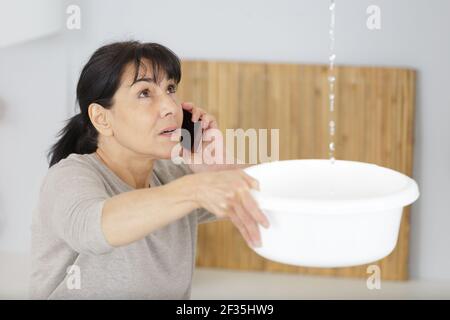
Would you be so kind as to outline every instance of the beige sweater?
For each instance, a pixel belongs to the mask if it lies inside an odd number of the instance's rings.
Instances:
[[[115,248],[109,245],[104,237],[101,227],[101,215],[103,204],[107,198],[134,189],[116,175],[93,154],[72,154],[50,168],[42,184],[38,203],[33,213],[32,232],[32,269],[30,291],[31,299],[189,299],[196,252],[197,223],[217,220],[216,216],[203,209],[199,209],[129,245]],[[175,165],[171,160],[156,160],[154,164],[152,185],[162,185],[191,172],[187,165]]]

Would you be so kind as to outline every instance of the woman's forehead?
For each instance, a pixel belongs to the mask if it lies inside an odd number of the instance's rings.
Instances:
[[[142,60],[139,66],[138,71],[134,62],[129,62],[126,66],[122,76],[122,83],[126,84],[130,86],[137,80],[144,78],[152,79],[155,81],[162,81],[167,80],[167,73],[164,69],[160,68],[156,70],[158,74],[154,74],[152,64],[146,60]],[[156,76],[160,79],[155,79]],[[137,70],[138,72],[136,75]]]

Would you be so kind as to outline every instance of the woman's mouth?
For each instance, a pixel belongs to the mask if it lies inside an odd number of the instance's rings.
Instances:
[[[172,137],[172,135],[178,131],[178,127],[169,127],[167,128],[162,131],[161,131],[159,135],[161,136],[168,137]]]

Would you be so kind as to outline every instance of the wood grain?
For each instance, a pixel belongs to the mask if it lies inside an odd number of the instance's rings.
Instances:
[[[249,63],[214,61],[182,61],[182,80],[178,90],[181,101],[191,101],[215,115],[223,132],[228,128],[279,129],[280,149],[280,160],[291,159],[328,158],[329,131],[327,65],[317,65]],[[413,135],[416,74],[414,70],[374,67],[337,66],[335,115],[336,121],[335,155],[337,159],[369,162],[384,166],[412,176],[413,154]],[[367,277],[366,266],[327,269],[297,267],[276,263],[260,257],[247,246],[240,234],[230,222],[224,221],[199,225],[196,266],[249,270],[254,270],[351,277]],[[387,257],[377,262],[381,269],[382,279],[397,280],[408,280],[408,264],[410,221],[409,208],[405,208],[402,219],[398,242],[394,251]]]

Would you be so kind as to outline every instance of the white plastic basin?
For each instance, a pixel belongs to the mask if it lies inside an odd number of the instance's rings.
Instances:
[[[274,261],[292,265],[310,267],[340,267],[360,265],[378,260],[390,254],[396,246],[403,208],[416,200],[419,194],[416,182],[402,173],[373,164],[353,161],[336,160],[333,165],[328,159],[304,159],[269,162],[249,167],[243,170],[260,182],[260,191],[252,190],[252,194],[272,225],[267,229],[259,225],[262,246],[254,249],[257,254]]]

